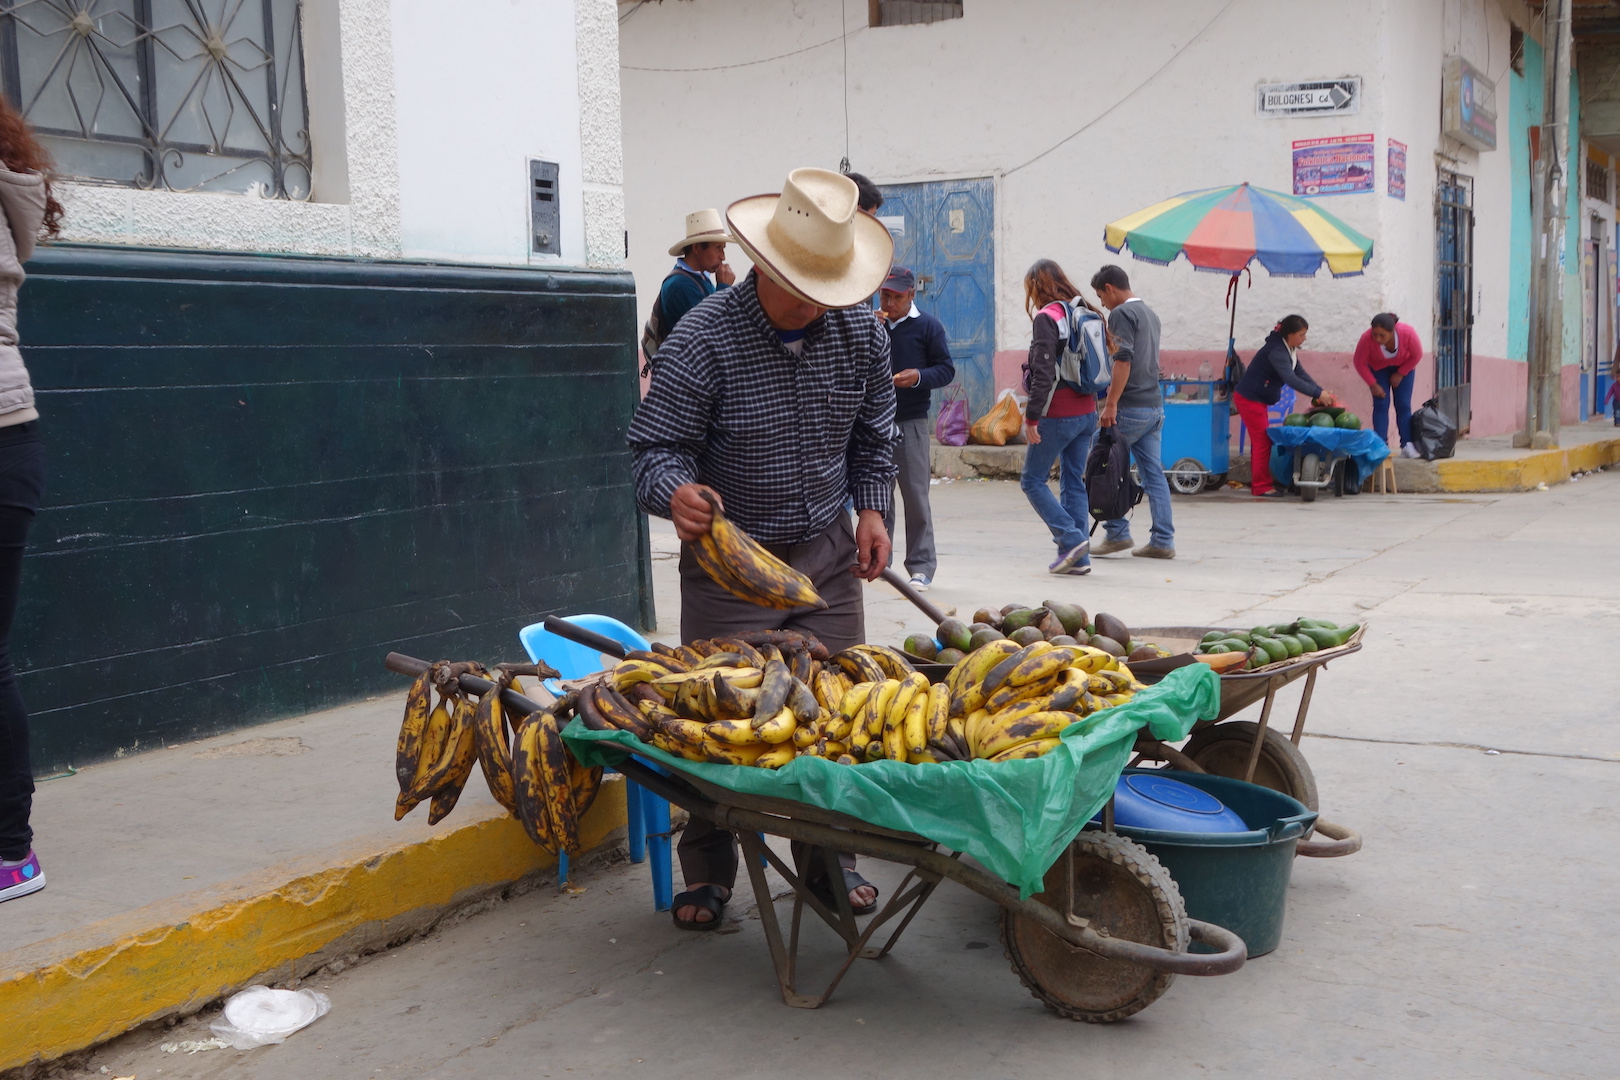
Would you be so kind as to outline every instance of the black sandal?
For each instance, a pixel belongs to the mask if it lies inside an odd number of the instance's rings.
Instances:
[[[703,885],[695,889],[678,894],[673,899],[671,906],[672,919],[676,928],[692,931],[710,931],[719,928],[723,921],[723,910],[730,897],[722,887],[714,885]],[[712,913],[709,920],[683,920],[675,916],[675,912],[685,906],[693,906]]]
[[[838,912],[838,902],[831,891],[829,879],[824,876],[808,881],[809,891],[826,905],[830,911]],[[846,895],[858,887],[873,885],[854,869],[841,867]],[[851,905],[852,914],[858,916],[871,915],[877,909],[877,901],[875,897],[872,903],[859,906]]]

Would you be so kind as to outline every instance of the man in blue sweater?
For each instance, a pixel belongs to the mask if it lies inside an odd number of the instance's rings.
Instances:
[[[901,438],[894,455],[905,516],[906,549],[904,564],[913,587],[924,592],[930,587],[937,568],[929,498],[931,471],[931,436],[928,416],[932,391],[950,384],[955,374],[944,327],[937,318],[919,310],[915,304],[915,275],[909,268],[894,266],[880,288],[881,316],[889,334],[896,407],[895,417]],[[892,501],[884,519],[889,535],[893,538],[895,513]]]
[[[707,209],[688,214],[686,220],[686,238],[671,246],[669,253],[678,257],[674,267],[662,283],[658,303],[661,315],[662,336],[656,344],[661,344],[684,315],[708,296],[735,283],[735,274],[725,261],[725,244],[732,239],[717,209]]]

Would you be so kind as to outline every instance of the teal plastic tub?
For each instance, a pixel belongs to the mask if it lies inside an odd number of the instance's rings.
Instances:
[[[1235,832],[1186,832],[1115,825],[1116,832],[1146,847],[1169,871],[1181,892],[1188,916],[1229,929],[1245,940],[1250,958],[1272,952],[1281,940],[1289,881],[1298,841],[1312,829],[1318,815],[1293,798],[1267,788],[1224,777],[1169,770],[1126,770],[1125,775],[1141,774],[1170,777],[1208,793],[1242,818],[1249,831]],[[1192,951],[1210,951],[1196,944]]]

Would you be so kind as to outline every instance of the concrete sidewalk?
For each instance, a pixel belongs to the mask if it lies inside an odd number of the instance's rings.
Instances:
[[[421,808],[399,824],[393,818],[393,748],[403,705],[402,694],[105,763],[39,784],[32,824],[49,885],[42,893],[0,905],[0,1012],[9,1031],[30,1031],[30,1039],[0,1038],[0,1070],[93,1045],[145,1022],[183,1015],[251,981],[289,979],[387,946],[431,926],[448,912],[554,873],[555,864],[492,799],[476,770],[453,814],[431,829]],[[622,783],[608,783],[586,819],[587,844],[599,848],[620,840],[625,820]]]
[[[1562,428],[1559,449],[1535,450],[1513,448],[1511,435],[1459,440],[1454,457],[1431,462],[1418,459],[1393,458],[1397,490],[1404,494],[1415,494],[1525,491],[1564,482],[1573,476],[1620,462],[1620,430],[1608,418]],[[959,479],[1018,479],[1022,469],[1025,449],[1022,445],[949,447],[936,444],[932,448],[932,466],[935,477]],[[1249,478],[1249,455],[1237,453],[1234,446],[1228,479],[1246,484]]]

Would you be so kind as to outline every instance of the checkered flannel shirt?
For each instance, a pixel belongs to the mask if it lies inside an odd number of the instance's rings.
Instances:
[[[829,527],[851,497],[857,510],[888,511],[897,472],[892,451],[898,439],[887,333],[865,306],[830,311],[807,328],[802,357],[784,347],[760,308],[752,272],[744,282],[706,298],[683,317],[658,351],[648,392],[628,430],[639,507],[651,515],[670,517],[670,497],[681,484],[704,483],[719,492],[728,516],[762,544],[785,545],[809,542]]]

